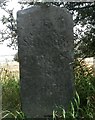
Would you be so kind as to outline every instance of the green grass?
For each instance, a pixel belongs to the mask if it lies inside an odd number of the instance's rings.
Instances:
[[[73,102],[72,100],[67,111],[65,111],[63,107],[58,106],[56,110],[52,113],[55,115],[53,115],[55,119],[61,118],[63,120],[63,119],[68,120],[68,119],[73,120],[71,119],[80,120],[95,120],[95,76],[93,76],[93,69],[92,71],[90,67],[90,69],[86,67],[86,66],[83,61],[80,61],[76,60],[75,63],[74,72],[75,70],[75,88],[76,90],[75,95],[73,99]]]
[[[75,61],[75,65],[74,69],[75,73],[75,86],[76,90],[75,95],[69,106],[67,111],[61,106],[57,106],[55,110],[53,112],[53,119],[58,120],[73,120],[71,119],[80,120],[95,120],[95,76],[93,76],[93,72],[87,68],[83,62]],[[17,119],[19,118],[24,119],[25,117],[25,116],[21,110],[20,96],[19,91],[19,81],[17,77],[13,74],[7,70],[4,70],[3,73],[3,75],[1,75],[2,87],[3,105],[2,103],[3,111],[3,117],[11,117]]]
[[[75,67],[75,83],[76,91],[78,92],[80,99],[80,107],[81,111],[79,115],[85,118],[93,119],[94,120],[95,118],[95,76],[93,74],[93,70],[89,69],[85,66],[84,62],[82,62],[76,61],[77,67]]]
[[[9,71],[10,70],[3,68],[1,73],[0,78],[2,85],[2,102],[3,116],[7,115],[5,116],[9,117],[7,116],[11,117],[9,116],[13,117],[13,114],[16,114],[21,111],[20,95],[19,92],[20,94],[19,90],[20,92],[19,87],[19,81],[18,76],[17,76],[13,73]]]

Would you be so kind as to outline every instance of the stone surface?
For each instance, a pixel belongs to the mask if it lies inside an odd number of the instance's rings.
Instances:
[[[53,110],[56,106],[64,106],[66,110],[69,103],[72,98],[73,92],[73,69],[72,65],[73,59],[73,22],[70,13],[68,13],[66,9],[61,8],[53,6],[45,7],[38,6],[34,6],[25,10],[19,11],[17,15],[18,29],[18,47],[19,51],[20,71],[20,77],[21,93],[22,109],[25,113],[28,118],[38,118],[46,116],[51,115]]]

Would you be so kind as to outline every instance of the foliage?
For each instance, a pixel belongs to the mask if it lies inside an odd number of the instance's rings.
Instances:
[[[2,103],[3,111],[8,110],[13,112],[14,111],[18,110],[19,112],[20,108],[20,105],[21,107],[20,102],[19,87],[19,81],[16,76],[15,77],[13,73],[12,75],[12,71],[11,73],[8,69],[2,69],[1,74],[0,81],[1,79],[2,85],[2,100],[3,98]]]
[[[95,76],[93,76],[93,71],[88,69],[84,62],[80,60],[79,62],[79,60],[75,60],[75,87],[77,92],[76,92],[72,102],[71,102],[69,107],[67,111],[62,107],[58,106],[53,113],[55,115],[53,115],[55,119],[55,120],[62,119],[69,120],[67,119],[73,120],[71,119],[79,120],[83,119],[84,120],[94,120],[95,118]]]
[[[74,46],[75,55],[76,59],[78,57],[90,57],[95,56],[95,47],[94,49],[95,43],[95,2],[52,2],[46,4],[50,4],[48,5],[53,4],[57,6],[63,6],[62,8],[66,7],[73,16],[74,22],[74,29],[75,27],[74,34],[74,41],[75,45]],[[31,4],[33,4],[32,2]]]
[[[74,29],[75,27],[74,34],[74,41],[75,45],[74,47],[75,53],[75,57],[90,57],[95,56],[95,48],[94,50],[95,42],[95,11],[95,2],[86,2],[88,3],[80,2],[60,2],[62,3],[56,2],[53,3],[51,2],[45,4],[53,4],[57,6],[63,6],[62,8],[66,7],[70,12],[73,16],[74,20]],[[2,9],[3,9],[8,13],[8,17],[4,16],[2,18],[2,23],[6,26],[6,30],[2,30],[1,33],[2,37],[1,41],[6,41],[4,40],[10,41],[8,45],[10,46],[15,45],[13,46],[17,46],[17,23],[14,17],[13,16],[13,10],[7,10],[6,4],[5,3],[2,7]],[[25,5],[29,3],[26,2],[26,3],[21,2],[23,3],[19,3],[23,6],[22,8],[24,8]],[[31,5],[35,4],[32,2],[29,4]],[[35,2],[36,5],[40,3],[38,3],[36,4]]]
[[[90,57],[95,56],[95,48],[94,50],[95,42],[95,26],[94,28],[95,24],[95,2],[70,2],[72,3],[67,3],[65,6],[70,10],[74,17],[74,26],[76,26],[75,38],[75,49],[76,57]],[[80,27],[81,28],[77,27],[77,26],[78,24]]]
[[[95,76],[93,76],[93,71],[89,70],[86,66],[83,61],[80,61],[76,59],[75,62],[75,69],[74,67],[75,73],[75,87],[77,92],[76,93],[67,111],[65,111],[63,107],[58,106],[53,112],[53,115],[54,119],[74,119],[79,120],[83,119],[84,120],[89,119],[87,120],[95,119]],[[95,48],[94,50],[95,42],[95,2],[84,3],[82,2],[72,2],[70,3],[52,3],[55,4],[57,6],[63,5],[67,8],[68,8],[71,13],[74,17],[74,26],[80,25],[81,27],[81,29],[77,28],[74,35],[75,45],[75,56],[76,58],[80,57],[84,57],[95,56]],[[21,113],[20,107],[19,88],[19,82],[8,70],[4,70],[5,72],[3,73],[5,73],[2,79],[3,93],[3,103],[4,117],[10,117],[10,115],[15,118],[16,118],[20,115],[21,118],[24,117],[23,113]],[[2,20],[3,24],[7,26],[7,28],[8,32],[2,30],[2,41],[12,38],[12,43],[16,43],[17,45],[16,37],[17,39],[16,22],[13,17],[13,11],[11,10],[8,11],[9,16],[6,19],[6,16],[3,16]],[[4,32],[7,34],[5,36]],[[83,29],[85,26],[85,30]]]
[[[79,57],[90,57],[95,56],[95,48],[94,50],[95,42],[95,2],[53,2],[49,3],[45,3],[48,4],[53,4],[57,6],[59,6],[63,8],[66,7],[73,16],[74,22],[74,29],[75,27],[74,34],[74,41],[75,45],[74,48],[75,52],[75,56],[76,58]],[[32,2],[31,4],[33,4]]]
[[[8,118],[11,119],[9,118],[13,118],[15,120],[19,120],[17,119],[24,120],[25,118],[25,117],[24,113],[20,111],[21,112],[17,111],[13,112],[7,110],[2,112],[2,117],[3,115],[2,119],[5,120]]]
[[[53,112],[53,118],[56,120],[62,119],[60,120],[64,119],[68,120],[66,119],[74,119],[79,117],[80,106],[79,108],[80,104],[80,99],[78,93],[76,92],[74,99],[73,103],[72,101],[71,103],[68,109],[69,110],[65,110],[63,107],[57,106],[56,108]]]
[[[17,45],[17,24],[15,19],[13,15],[13,10],[8,10],[5,8],[1,8],[5,10],[8,15],[7,18],[4,14],[1,20],[4,26],[6,26],[4,30],[3,28],[0,32],[1,36],[0,42],[9,41],[8,45],[9,47],[14,46],[16,49]]]
[[[75,57],[90,57],[95,56],[95,48],[94,50],[95,42],[95,11],[95,2],[64,2],[60,2],[62,3],[56,2],[53,3],[51,2],[45,4],[53,4],[57,6],[63,6],[62,8],[66,7],[70,12],[73,16],[74,20],[74,29],[75,27],[74,34],[74,41],[75,45],[74,47],[75,53]],[[3,9],[8,13],[8,17],[5,16],[5,14],[2,18],[2,23],[6,26],[6,30],[1,31],[2,37],[1,41],[10,40],[9,46],[16,45],[17,47],[17,23],[13,16],[13,10],[7,10],[6,4],[4,2],[4,6],[3,4],[2,9]],[[23,9],[25,5],[29,3],[24,3],[22,1],[21,6],[23,3],[23,8],[22,6]],[[35,3],[31,2],[30,5],[32,5]]]
[[[66,110],[61,106],[57,106],[55,110],[53,112],[53,119],[58,120],[64,120],[62,119],[69,120],[67,119],[73,120],[71,119],[79,120],[83,119],[84,120],[94,120],[95,118],[95,76],[93,75],[93,71],[92,69],[88,69],[84,62],[81,60],[75,60],[75,65],[74,69],[75,73],[75,86],[76,90],[75,95],[68,108],[68,110]],[[12,118],[19,119],[17,118],[24,119],[25,117],[25,116],[21,111],[20,107],[21,107],[20,103],[19,92],[19,82],[8,70],[4,70],[3,75],[3,77],[1,77],[3,90],[3,117],[6,118],[8,117],[9,119],[10,117]]]
[[[93,68],[92,70],[87,68],[84,62],[82,61],[78,61],[78,60],[76,61],[77,67],[75,69],[76,73],[75,71],[75,82],[76,90],[77,90],[80,97],[81,102],[80,106],[85,112],[84,111],[83,116],[91,117],[90,115],[94,116],[94,120],[95,118],[95,76],[93,74]]]

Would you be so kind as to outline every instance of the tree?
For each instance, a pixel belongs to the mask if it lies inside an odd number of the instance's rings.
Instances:
[[[52,2],[50,3],[43,3],[45,4],[49,4],[47,5],[53,4],[57,6],[62,6],[67,8],[73,16],[74,20],[74,27],[76,28],[74,32],[74,42],[75,44],[74,49],[75,53],[75,57],[88,57],[95,56],[95,48],[94,50],[95,42],[95,2],[86,2],[88,3],[80,2],[60,2],[62,3],[56,2]],[[5,31],[1,33],[2,35],[2,39],[3,37],[2,41],[6,40],[11,39],[11,44],[9,46],[13,45],[13,44],[17,45],[17,34],[16,21],[13,16],[13,11],[8,10],[9,17],[7,18],[4,16],[3,15],[2,21],[4,25],[6,25],[8,32],[6,31],[5,33]],[[27,4],[29,3],[23,3],[23,5],[26,4],[31,5],[35,4],[32,2],[31,3]],[[6,37],[3,35],[7,34]]]
[[[70,11],[72,11],[73,14],[76,13],[76,16],[74,20],[74,25],[76,25],[74,26],[81,25],[81,28],[85,28],[85,30],[83,29],[80,30],[76,29],[78,30],[77,39],[75,39],[76,43],[75,41],[76,45],[75,43],[75,48],[77,48],[76,51],[77,54],[76,55],[80,57],[91,57],[93,56],[94,58],[95,54],[95,46],[94,48],[95,44],[95,2],[91,2],[85,3],[81,2],[77,3],[78,2],[74,3],[67,3],[66,6]]]
[[[17,45],[17,24],[16,20],[13,15],[13,10],[11,10],[7,9],[6,3],[8,2],[4,2],[1,7],[1,9],[2,9],[6,12],[8,16],[6,17],[4,14],[3,17],[1,19],[2,22],[5,27],[4,29],[0,31],[1,36],[0,41],[0,42],[9,41],[8,45],[9,47],[14,46],[16,49]]]

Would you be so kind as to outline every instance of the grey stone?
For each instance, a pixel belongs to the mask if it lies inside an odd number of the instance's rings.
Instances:
[[[21,95],[22,109],[28,118],[41,118],[45,116],[52,115],[52,113],[53,109],[57,106],[64,106],[65,110],[67,108],[69,103],[72,98],[73,94],[73,68],[72,64],[73,60],[73,21],[71,16],[69,12],[64,8],[63,8],[52,6],[46,7],[48,6],[34,6],[32,7],[24,10],[18,11],[17,15],[18,29],[18,48],[19,52],[20,70],[20,77]]]

